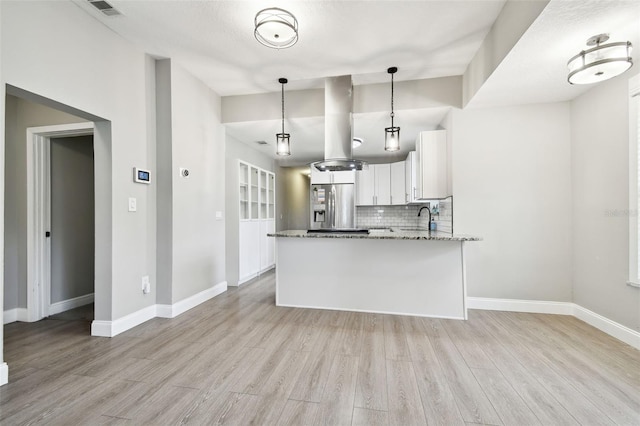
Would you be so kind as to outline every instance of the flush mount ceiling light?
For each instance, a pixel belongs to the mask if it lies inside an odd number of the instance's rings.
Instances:
[[[284,96],[284,85],[289,81],[285,78],[281,78],[278,80],[282,87],[281,106],[282,104],[282,132],[276,134],[276,154],[280,156],[288,156],[291,154],[290,149],[290,134],[285,133],[284,124],[284,115],[285,111]]]
[[[255,26],[254,35],[257,40],[262,44],[270,48],[281,49],[293,46],[298,40],[298,22],[294,15],[287,11],[276,7],[261,10],[256,15],[254,21]]]
[[[399,142],[399,137],[400,127],[394,126],[394,95],[393,76],[397,71],[397,67],[390,67],[387,71],[391,76],[391,111],[390,115],[391,119],[391,127],[385,128],[385,142],[384,149],[387,151],[397,151],[400,149]]]
[[[629,41],[604,44],[609,38],[609,34],[600,34],[589,38],[587,41],[587,46],[596,46],[582,51],[570,59],[567,64],[569,69],[568,80],[569,84],[590,84],[606,80],[621,74],[630,68],[633,64],[631,56],[632,45]]]

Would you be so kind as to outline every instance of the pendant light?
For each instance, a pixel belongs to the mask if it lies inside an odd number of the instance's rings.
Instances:
[[[257,41],[266,46],[271,48],[280,49],[291,47],[298,41],[298,22],[294,15],[287,11],[282,9],[273,7],[261,10],[256,15],[254,21],[255,28],[254,35]]]
[[[567,64],[569,69],[568,80],[569,84],[589,84],[607,80],[621,74],[630,68],[633,64],[631,53],[632,45],[629,41],[604,44],[609,38],[609,34],[600,34],[589,38],[587,41],[587,46],[596,46],[582,51],[570,59]]]
[[[385,144],[384,149],[387,151],[397,151],[400,149],[399,140],[400,127],[394,126],[394,95],[393,76],[397,71],[397,67],[390,67],[387,71],[391,76],[391,111],[390,115],[391,119],[391,127],[385,128]]]
[[[285,78],[281,78],[277,81],[282,85],[281,97],[282,113],[282,132],[276,134],[276,154],[280,156],[288,156],[291,154],[290,149],[290,134],[285,133],[284,126],[284,114],[285,110],[284,101],[284,85],[289,81]]]

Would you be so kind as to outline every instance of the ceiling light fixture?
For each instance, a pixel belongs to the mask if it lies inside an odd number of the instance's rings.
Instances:
[[[255,26],[254,35],[258,42],[270,48],[281,49],[293,46],[298,40],[298,22],[294,15],[283,9],[273,7],[261,10],[256,15],[254,21]]]
[[[285,78],[281,78],[277,81],[282,85],[282,95],[281,99],[282,111],[282,132],[276,134],[276,154],[280,156],[288,156],[291,154],[290,149],[290,133],[285,133],[284,124],[285,105],[284,102],[284,85],[289,81]]]
[[[391,127],[385,128],[385,142],[384,149],[387,151],[397,151],[400,149],[399,140],[400,127],[394,126],[394,93],[393,76],[397,71],[397,67],[390,67],[387,71],[391,76],[391,111],[390,115],[391,119]]]
[[[570,59],[567,64],[569,69],[568,80],[569,84],[589,84],[607,80],[623,73],[633,65],[631,54],[632,45],[629,41],[604,44],[609,38],[609,34],[600,34],[589,38],[587,41],[587,46],[596,46],[582,51]]]
[[[360,147],[363,143],[363,139],[358,137],[354,137],[352,140],[352,148],[355,148],[353,149]]]

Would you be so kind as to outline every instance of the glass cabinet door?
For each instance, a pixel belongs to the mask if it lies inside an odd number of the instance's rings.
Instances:
[[[275,176],[273,173],[269,173],[268,176],[268,219],[275,219]]]
[[[259,198],[259,174],[258,169],[254,167],[250,167],[250,219],[259,219],[259,204],[258,206]]]
[[[260,200],[259,198],[260,206],[260,219],[264,219],[268,217],[267,206],[268,199],[267,188],[268,183],[267,176],[267,172],[261,169],[260,174],[259,184],[260,188]]]
[[[239,198],[240,202],[239,209],[239,216],[241,220],[249,219],[249,201],[250,203],[249,194],[249,166],[243,163],[239,163]]]

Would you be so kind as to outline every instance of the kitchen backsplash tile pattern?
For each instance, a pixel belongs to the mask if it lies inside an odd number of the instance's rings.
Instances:
[[[433,216],[436,223],[438,231],[448,232],[452,232],[452,216],[451,199],[442,201],[427,203],[418,205],[400,206],[356,206],[356,226],[359,228],[375,228],[412,227],[428,228],[428,213],[424,209],[420,217],[418,217],[418,210],[425,205],[429,205],[434,213]]]

